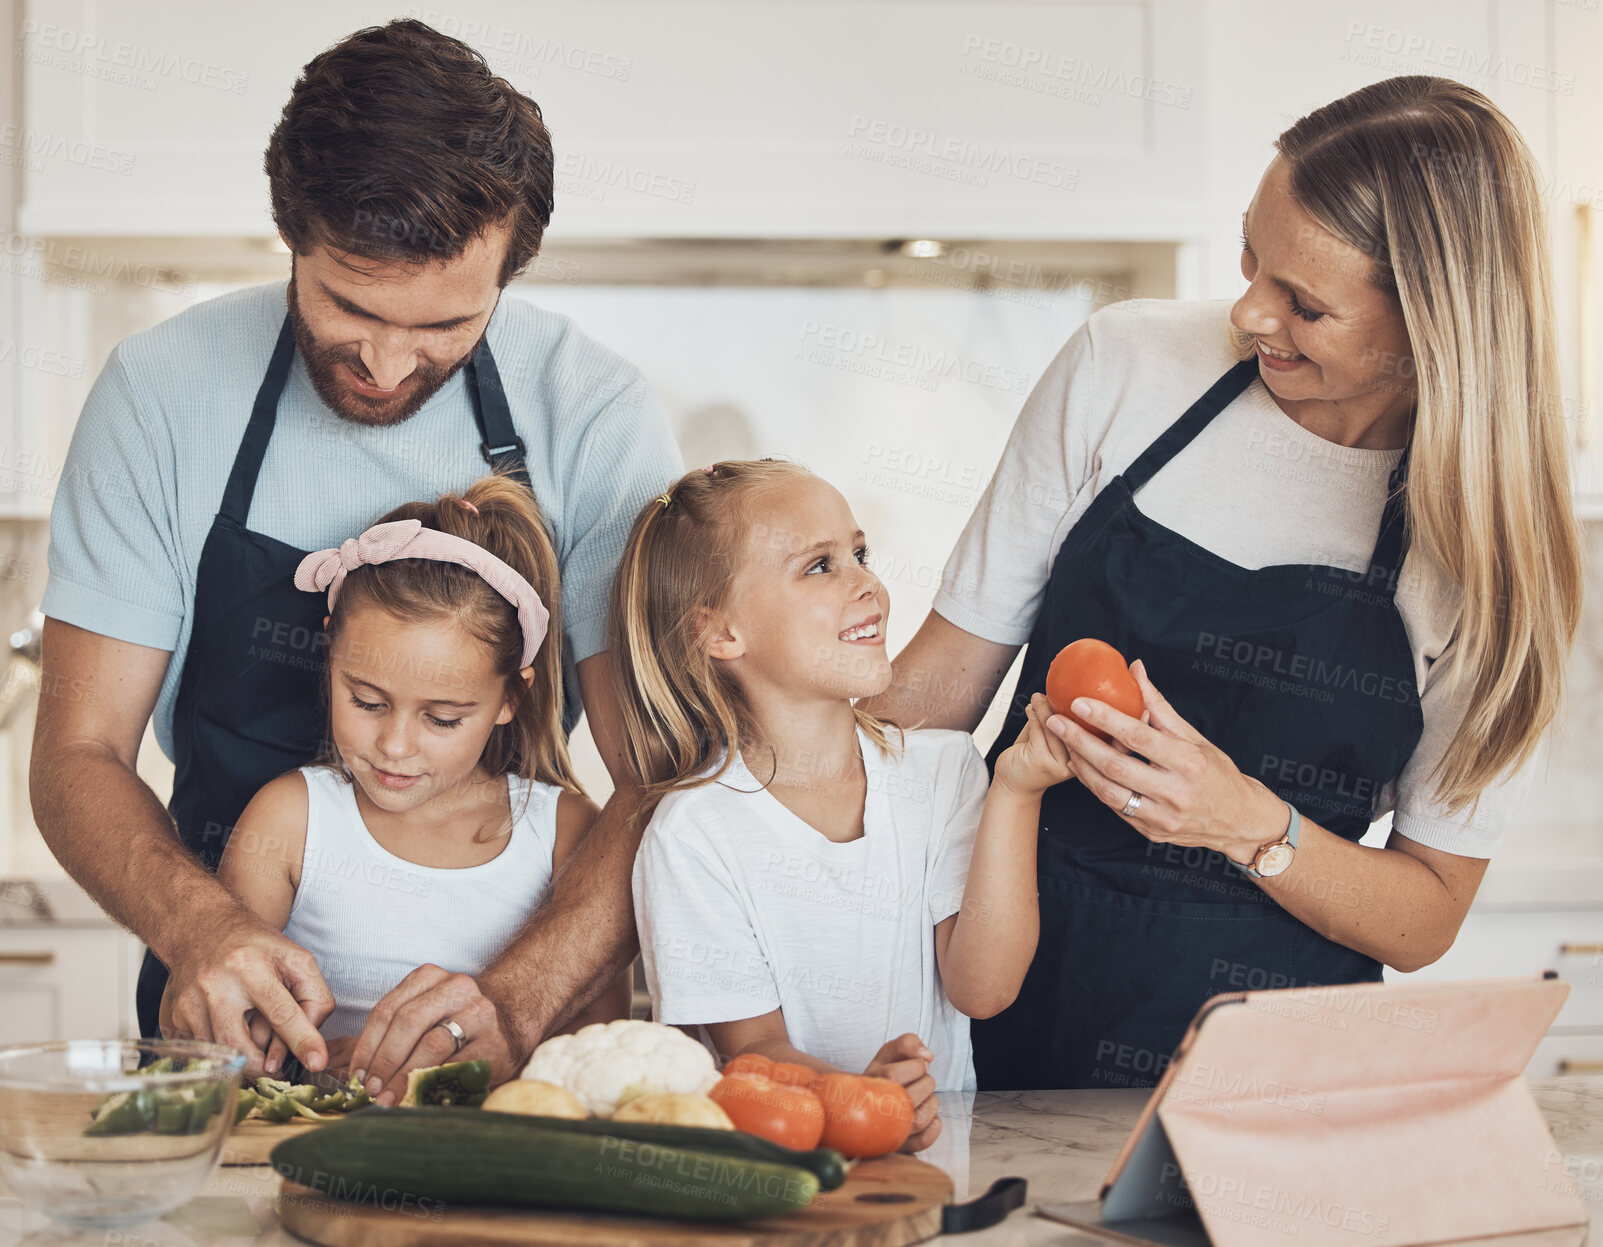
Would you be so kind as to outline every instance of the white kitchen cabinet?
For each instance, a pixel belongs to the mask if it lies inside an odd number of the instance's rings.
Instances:
[[[17,52],[32,147],[20,224],[32,235],[271,235],[261,152],[301,66],[319,50],[362,26],[415,15],[479,48],[493,69],[539,101],[555,139],[557,203],[551,236],[907,237],[1180,238],[1195,234],[1208,184],[1202,37],[1208,6],[1181,0],[1021,3],[907,3],[903,0],[556,0],[533,7],[522,0],[411,4],[285,2],[245,37],[232,8],[202,3],[130,4],[109,0],[27,0]]]
[[[1594,5],[1552,4],[1550,8],[1556,61],[1573,79],[1573,97],[1562,97],[1554,111],[1553,156],[1548,185],[1555,258],[1555,284],[1563,366],[1566,374],[1565,415],[1576,457],[1576,480],[1581,514],[1590,518],[1603,518],[1603,81],[1599,81],[1598,66],[1603,64],[1603,18]]]
[[[1596,69],[1603,61],[1603,26],[1595,4],[1536,0],[1498,0],[1498,47],[1505,69],[1492,96],[1519,127],[1540,163],[1553,257],[1553,283],[1564,385],[1562,408],[1574,460],[1578,507],[1583,517],[1603,519],[1603,389],[1603,325],[1599,319],[1603,263],[1603,115],[1603,86]],[[1521,72],[1541,68],[1548,72],[1520,82]]]
[[[1472,907],[1452,948],[1435,964],[1408,976],[1388,971],[1387,980],[1418,978],[1462,980],[1534,975],[1551,969],[1570,985],[1570,996],[1526,1070],[1529,1077],[1549,1077],[1565,1073],[1603,1073],[1603,900],[1596,905],[1568,908]]]
[[[133,1037],[138,1031],[132,1005],[136,970],[141,949],[137,941],[121,929],[108,925],[67,926],[45,924],[0,927],[0,1044],[76,1039]]]

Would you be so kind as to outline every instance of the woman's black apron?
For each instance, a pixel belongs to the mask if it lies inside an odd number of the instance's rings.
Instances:
[[[1007,719],[988,762],[1018,736],[1030,694],[1044,689],[1047,667],[1061,647],[1081,637],[1096,637],[1143,661],[1154,685],[1201,734],[1321,827],[1355,842],[1366,832],[1376,792],[1397,776],[1421,738],[1422,720],[1409,640],[1393,597],[1406,546],[1403,512],[1404,462],[1395,471],[1367,573],[1300,563],[1245,570],[1144,516],[1133,496],[1258,376],[1255,359],[1234,366],[1097,496],[1058,549]],[[1074,779],[1047,790],[1042,805],[1038,857],[1041,926],[1039,947],[1015,1004],[971,1028],[980,1089],[1145,1086],[1156,1082],[1199,1005],[1226,991],[1379,980],[1377,961],[1326,939],[1279,907],[1230,861],[1215,851],[1150,843]],[[1363,904],[1363,897],[1336,879],[1320,882],[1335,904]]]
[[[295,355],[292,328],[285,318],[197,568],[192,627],[173,714],[175,780],[169,808],[183,843],[210,869],[215,871],[235,822],[253,795],[272,778],[310,762],[323,749],[327,709],[322,692],[325,596],[296,590],[292,575],[306,552],[247,527],[255,486],[275,424],[278,402]],[[516,437],[498,370],[486,341],[481,341],[465,371],[484,459],[528,484],[522,441]],[[137,1005],[141,1034],[157,1037],[159,1004],[169,975],[166,966],[147,950],[138,980]]]

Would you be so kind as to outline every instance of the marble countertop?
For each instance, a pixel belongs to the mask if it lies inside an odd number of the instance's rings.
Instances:
[[[997,1177],[1021,1176],[1030,1184],[1026,1206],[992,1229],[961,1237],[964,1247],[1082,1247],[1103,1241],[1034,1214],[1036,1204],[1093,1200],[1148,1096],[1145,1090],[994,1092],[943,1105],[944,1136],[922,1156],[951,1174],[959,1201],[982,1194]],[[267,1166],[221,1168],[213,1173],[203,1194],[162,1221],[121,1230],[71,1236],[47,1228],[43,1218],[26,1212],[14,1198],[0,1190],[0,1247],[65,1247],[66,1243],[97,1247],[286,1247],[302,1242],[278,1227],[274,1206],[278,1180]],[[1534,1096],[1551,1128],[1565,1167],[1591,1211],[1593,1231],[1603,1231],[1603,1076],[1532,1080]]]

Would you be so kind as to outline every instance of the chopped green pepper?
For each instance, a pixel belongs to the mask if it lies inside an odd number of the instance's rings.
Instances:
[[[296,1102],[286,1094],[279,1094],[269,1102],[264,1104],[260,1113],[262,1119],[271,1123],[280,1124],[288,1121],[296,1116]]]
[[[255,1091],[249,1088],[240,1088],[237,1094],[234,1121],[235,1126],[251,1115],[262,1102],[262,1097]]]
[[[188,1133],[193,1110],[196,1106],[193,1101],[177,1099],[161,1104],[157,1110],[155,1132],[161,1134],[179,1134]]]
[[[409,1076],[407,1091],[399,1104],[403,1107],[431,1105],[476,1107],[482,1104],[489,1090],[491,1075],[489,1061],[481,1060],[446,1064],[413,1071]]]
[[[84,1133],[93,1136],[100,1136],[139,1132],[149,1127],[141,1104],[134,1097],[134,1093],[125,1092],[111,1096],[98,1107],[93,1120]]]

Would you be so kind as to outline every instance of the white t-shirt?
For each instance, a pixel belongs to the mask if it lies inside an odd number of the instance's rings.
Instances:
[[[863,1070],[885,1042],[905,1032],[917,1033],[934,1055],[930,1071],[940,1089],[971,1090],[975,1087],[968,1019],[951,1004],[939,982],[933,927],[960,910],[973,843],[989,784],[985,764],[968,733],[943,730],[908,731],[899,757],[882,755],[867,734],[858,732],[868,780],[862,838],[835,843],[794,814],[761,785],[739,758],[719,783],[671,794],[661,802],[644,834],[633,872],[633,894],[645,972],[657,1022],[685,1025],[721,1023],[782,1010],[791,1044],[854,1073]]]
[[[1234,364],[1226,301],[1135,300],[1102,309],[1069,339],[1024,404],[993,478],[949,559],[933,607],[943,618],[973,634],[1008,646],[1026,643],[1039,612],[1056,551],[1097,494]],[[1314,563],[1362,572],[1368,567],[1390,478],[1401,450],[1349,448],[1320,438],[1289,418],[1258,378],[1135,495],[1143,514],[1232,563],[1252,569],[1284,563]],[[1522,784],[1489,787],[1476,808],[1449,815],[1435,800],[1431,775],[1462,723],[1468,684],[1444,679],[1446,655],[1461,618],[1462,590],[1415,547],[1406,558],[1395,599],[1412,647],[1424,723],[1422,738],[1397,781],[1376,793],[1373,817],[1395,810],[1393,829],[1426,846],[1467,857],[1493,857]]]

